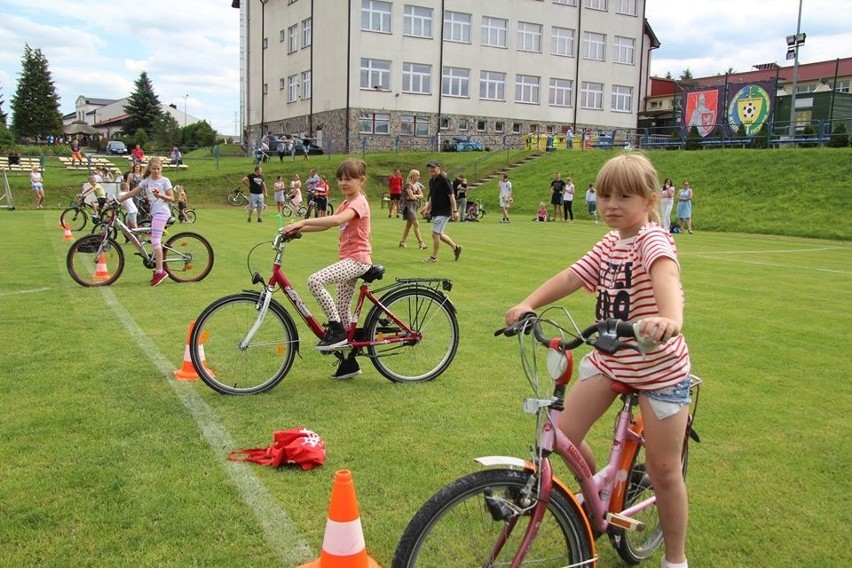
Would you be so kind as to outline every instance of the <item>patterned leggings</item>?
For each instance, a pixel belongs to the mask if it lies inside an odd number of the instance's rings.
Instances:
[[[357,278],[365,274],[371,265],[358,262],[352,259],[343,259],[311,275],[308,279],[308,285],[311,292],[318,302],[328,318],[329,322],[333,321],[348,324],[351,318],[349,308],[355,291]],[[337,306],[325,287],[331,283],[337,284]]]

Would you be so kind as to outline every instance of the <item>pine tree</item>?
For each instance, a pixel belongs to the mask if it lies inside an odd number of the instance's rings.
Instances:
[[[127,104],[124,108],[128,115],[122,130],[127,133],[134,133],[138,130],[144,130],[150,139],[153,135],[156,123],[162,114],[161,104],[145,71],[143,71],[135,84],[135,90],[130,96]]]
[[[38,48],[34,49],[25,44],[21,73],[16,92],[11,101],[12,120],[11,129],[18,139],[50,135],[60,135],[63,130],[62,116],[59,111],[59,100],[46,58]]]
[[[2,87],[0,87],[0,125],[7,127],[7,115],[3,109],[4,100],[2,93]]]

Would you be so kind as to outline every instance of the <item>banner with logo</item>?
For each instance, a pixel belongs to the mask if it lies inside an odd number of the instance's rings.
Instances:
[[[683,114],[685,130],[688,133],[694,125],[700,136],[705,137],[711,134],[724,117],[723,109],[724,102],[722,89],[718,87],[702,88],[698,90],[686,91],[684,95]]]
[[[763,81],[744,85],[738,84],[729,84],[727,102],[727,123],[730,136],[736,135],[741,124],[744,128],[747,136],[753,136],[757,134],[764,123],[768,123],[771,119],[776,92],[776,85],[774,81]]]

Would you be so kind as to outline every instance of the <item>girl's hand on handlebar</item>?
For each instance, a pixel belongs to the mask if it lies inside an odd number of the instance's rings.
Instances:
[[[638,332],[641,336],[642,340],[652,342],[656,344],[661,344],[665,343],[672,338],[680,334],[681,330],[677,322],[665,317],[649,317],[638,322]]]
[[[287,225],[280,229],[281,234],[285,235],[291,235],[300,231],[302,227],[301,221],[293,223]]]
[[[506,312],[505,317],[506,326],[510,326],[516,323],[523,315],[534,311],[530,305],[522,303],[511,308]]]

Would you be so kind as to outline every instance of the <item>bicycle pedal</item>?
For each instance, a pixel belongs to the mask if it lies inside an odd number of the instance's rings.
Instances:
[[[646,528],[646,524],[643,522],[619,513],[613,513],[611,512],[606,514],[606,519],[608,523],[626,530],[637,531],[641,531]]]

